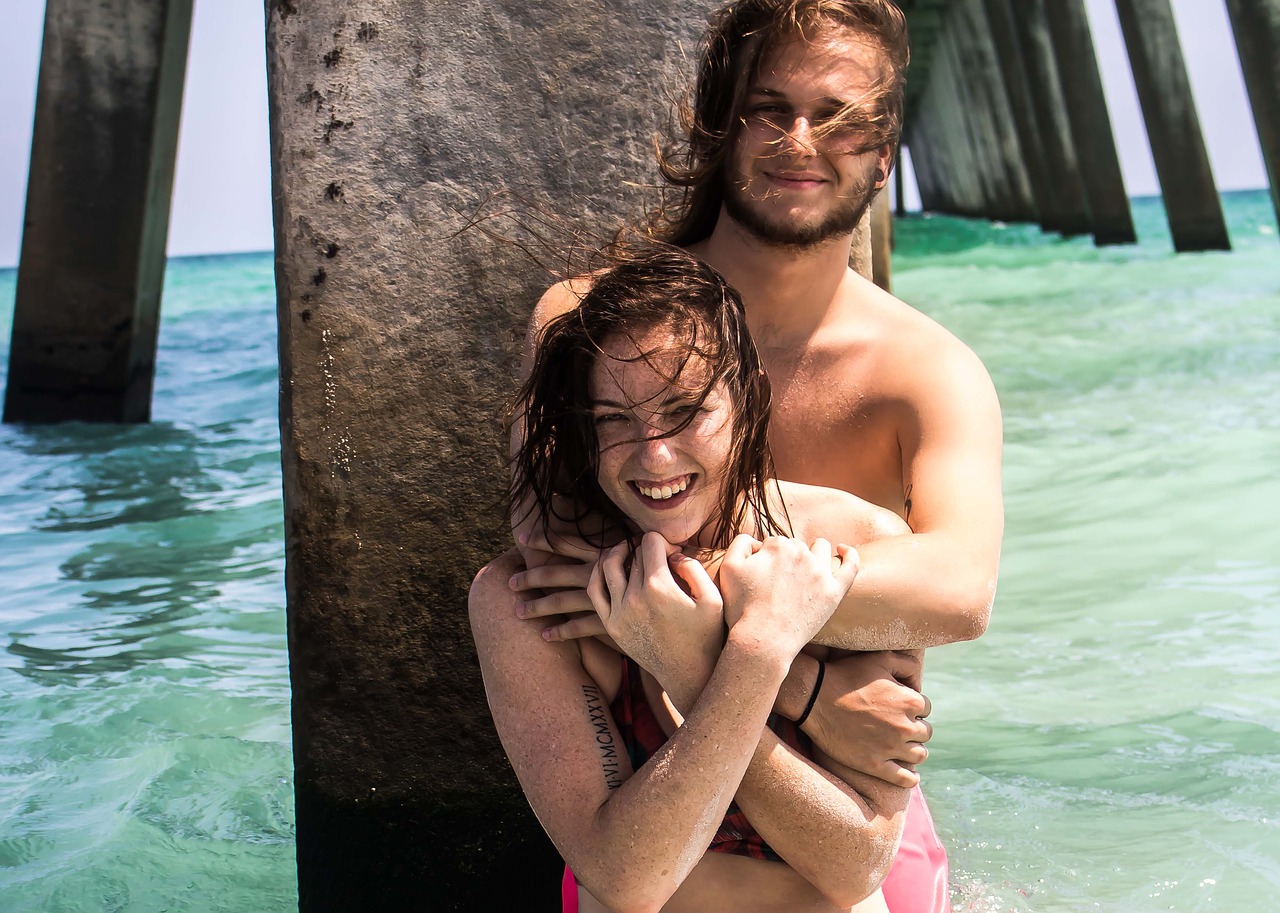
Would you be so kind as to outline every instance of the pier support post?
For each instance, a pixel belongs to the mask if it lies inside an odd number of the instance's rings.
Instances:
[[[922,199],[929,210],[976,217],[985,216],[988,199],[983,180],[986,170],[970,136],[964,103],[957,86],[956,64],[944,31],[939,39],[927,87],[921,97],[919,116],[914,119],[909,140],[915,161],[924,161],[933,179],[920,182]]]
[[[1115,0],[1161,189],[1176,252],[1230,248],[1221,202],[1216,189],[1177,34],[1170,0]]]
[[[1037,212],[1027,172],[991,36],[980,0],[961,0],[949,9],[949,25],[957,34],[958,43],[964,52],[963,59],[974,115],[982,124],[988,150],[998,172],[1002,206],[994,215],[1007,221],[1035,221]]]
[[[1067,113],[1087,200],[1096,245],[1128,244],[1137,241],[1089,25],[1083,0],[1053,0],[1046,4],[1051,37]]]
[[[1039,123],[1049,180],[1054,182],[1059,206],[1055,228],[1064,235],[1088,234],[1091,230],[1090,215],[1067,115],[1064,97],[1050,39],[1044,0],[1016,0],[1011,5],[1016,30],[1022,48],[1031,95]]]
[[[660,0],[493,1],[483,6],[398,0],[353,5],[346,0],[268,0],[267,35],[281,368],[281,417],[300,910],[360,910],[559,910],[560,862],[525,802],[494,733],[468,629],[466,594],[476,569],[511,544],[500,502],[507,478],[500,415],[514,388],[524,324],[537,297],[554,279],[516,246],[538,243],[510,221],[473,222],[478,209],[524,211],[526,225],[563,223],[600,238],[642,207],[638,186],[657,179],[649,139],[669,116],[665,87],[686,78],[684,49],[693,45],[715,0],[682,5]],[[566,263],[554,237],[542,260]]]
[[[1066,222],[1058,192],[1059,182],[1051,172],[1044,146],[1043,135],[1030,87],[1023,50],[1017,36],[1015,24],[1007,0],[983,0],[983,10],[995,51],[1014,126],[1041,227],[1047,231],[1060,231]]]
[[[1264,159],[1274,208],[1280,221],[1280,0],[1227,0],[1227,6]]]
[[[193,0],[48,0],[47,4],[3,419],[7,422],[55,422],[59,421],[142,422],[149,418],[173,176]]]

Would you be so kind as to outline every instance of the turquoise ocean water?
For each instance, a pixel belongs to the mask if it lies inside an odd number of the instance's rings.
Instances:
[[[1158,200],[1135,202],[1142,245],[1102,250],[1030,229],[932,217],[900,223],[894,291],[948,326],[982,355],[1000,391],[1006,422],[1005,484],[1008,521],[999,595],[991,629],[979,642],[932,651],[927,675],[936,729],[925,785],[950,856],[957,911],[1248,911],[1274,908],[1280,888],[1280,273],[1280,239],[1266,193],[1227,195],[1234,253],[1173,256]],[[141,427],[0,428],[0,910],[19,911],[282,911],[296,908],[271,257],[265,254],[172,261],[168,271],[153,424]],[[16,275],[0,270],[0,335],[8,340]]]

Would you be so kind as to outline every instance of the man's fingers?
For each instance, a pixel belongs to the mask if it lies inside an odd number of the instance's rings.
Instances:
[[[907,749],[904,753],[905,757],[898,759],[905,763],[914,766],[922,764],[927,760],[929,753],[927,747],[920,743],[916,742],[908,743]]]
[[[605,634],[604,623],[599,615],[593,612],[591,613],[578,615],[562,623],[547,627],[542,634],[545,641],[554,642],[595,636]]]
[[[581,588],[559,592],[522,601],[517,608],[518,617],[526,619],[546,617],[553,615],[593,611],[592,600],[586,592],[584,584]]]
[[[602,620],[608,618],[611,610],[611,603],[605,582],[602,566],[603,561],[594,566],[586,591],[594,612]]]
[[[886,764],[881,778],[892,785],[908,789],[914,788],[920,781],[919,775],[908,767],[891,762]]]
[[[517,591],[566,588],[583,589],[590,577],[593,563],[573,563],[571,564],[553,564],[529,569],[516,573],[510,578],[509,585],[512,590]]]
[[[606,586],[611,604],[616,605],[621,599],[627,585],[627,575],[625,567],[626,559],[629,553],[629,547],[624,544],[620,544],[609,551],[600,562],[605,586]]]
[[[885,654],[886,660],[886,667],[895,678],[902,684],[917,691],[922,691],[923,661],[924,654],[922,650],[913,651],[890,651]],[[919,715],[928,716],[927,712]]]

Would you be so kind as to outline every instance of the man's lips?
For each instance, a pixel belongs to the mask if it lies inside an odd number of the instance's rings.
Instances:
[[[769,171],[764,174],[769,180],[783,186],[800,189],[805,189],[818,186],[827,183],[826,179],[819,175],[803,172],[787,172]]]

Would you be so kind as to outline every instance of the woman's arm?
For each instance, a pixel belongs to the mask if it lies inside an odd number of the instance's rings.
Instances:
[[[761,836],[801,875],[837,907],[846,908],[874,892],[886,874],[901,835],[908,791],[831,763],[838,776],[798,754],[767,729],[762,734],[737,793],[737,801]],[[740,536],[720,567],[720,578],[726,601],[730,601],[730,637],[742,626],[782,637],[788,628],[787,614],[795,607],[803,613],[808,589],[784,572],[771,553],[783,539],[745,546]],[[740,615],[745,602],[770,607],[773,614]],[[667,688],[678,709],[690,696]],[[639,593],[651,607],[661,600]]]
[[[604,694],[584,670],[576,644],[544,642],[538,625],[515,618],[507,582],[520,559],[510,554],[486,567],[476,578],[470,596],[470,616],[488,698],[502,744],[538,818],[583,885],[618,913],[658,911],[699,861],[715,833],[751,759],[789,661],[788,646],[761,637],[749,627],[729,636],[701,695],[691,707],[684,726],[640,770],[632,773]],[[833,610],[842,589],[825,611]]]

